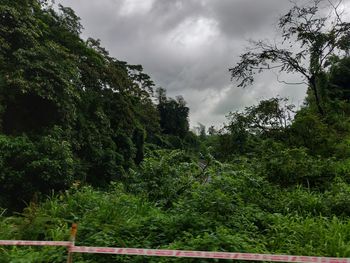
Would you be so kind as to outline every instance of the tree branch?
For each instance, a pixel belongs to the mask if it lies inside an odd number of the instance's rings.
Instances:
[[[308,85],[308,83],[303,81],[299,82],[289,82],[282,80],[279,79],[279,75],[274,72],[275,75],[278,82],[281,83],[289,85],[301,85],[303,84]]]

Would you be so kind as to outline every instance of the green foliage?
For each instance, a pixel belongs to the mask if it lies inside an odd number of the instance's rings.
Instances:
[[[183,139],[188,132],[189,128],[188,118],[189,109],[186,105],[186,103],[182,96],[179,96],[174,99],[170,99],[166,97],[166,91],[160,87],[157,91],[158,95],[158,103],[157,107],[160,115],[160,126],[162,130],[165,134],[169,134],[177,136]]]
[[[350,188],[349,184],[345,183],[342,179],[338,178],[337,179],[330,189],[326,193],[326,199],[325,201],[330,208],[331,208],[331,212],[332,214],[345,217],[349,217],[350,213],[349,204],[350,206],[350,197],[349,199]]]
[[[77,245],[123,247],[136,247],[197,250],[230,251],[349,257],[350,252],[348,248],[350,227],[346,213],[341,213],[338,218],[334,214],[346,207],[349,187],[346,183],[339,181],[325,194],[309,191],[301,187],[286,190],[272,186],[262,177],[256,175],[243,166],[223,164],[214,161],[202,172],[196,162],[189,159],[180,151],[158,151],[144,160],[140,172],[132,172],[134,182],[127,182],[124,187],[121,183],[113,183],[108,191],[99,191],[89,187],[81,187],[77,184],[71,189],[57,196],[53,196],[39,206],[33,204],[24,210],[20,216],[0,217],[0,239],[14,238],[19,239],[67,240],[71,222],[79,222]],[[24,259],[28,262],[65,262],[66,252],[56,248],[40,248],[14,247],[0,249],[1,258],[10,262]],[[181,259],[84,254],[75,254],[73,259],[77,262],[150,262],[199,262],[193,259]],[[166,201],[171,202],[171,206],[165,206]],[[201,176],[193,177],[199,171]],[[183,191],[175,191],[185,186]],[[213,262],[204,259],[200,262]],[[36,256],[41,261],[35,261]],[[172,189],[167,184],[176,188]]]
[[[145,131],[142,129],[135,129],[134,132],[133,136],[133,140],[135,144],[136,150],[135,162],[136,164],[140,164],[144,157],[144,151],[145,135]]]
[[[200,180],[202,175],[200,171],[199,165],[192,162],[189,156],[178,150],[172,151],[167,151],[162,150],[153,152],[151,156],[145,159],[142,163],[139,171],[131,171],[131,175],[128,179],[128,187],[131,191],[145,196],[150,200],[156,202],[161,206],[170,207],[175,200],[182,194],[191,188],[192,184],[198,180]]]
[[[283,216],[278,214],[274,214],[269,217],[271,223],[271,227],[266,234],[266,247],[271,250],[288,254],[297,254],[302,255],[311,254],[317,256],[326,256],[349,257],[350,253],[349,246],[350,241],[349,238],[349,220],[343,221],[335,217],[331,218],[321,217],[304,217],[288,215],[289,216]]]
[[[294,105],[288,105],[285,103],[289,100],[276,97],[266,100],[260,101],[258,105],[254,106],[246,107],[244,112],[233,112],[228,115],[230,122],[226,128],[232,132],[238,129],[238,132],[243,131],[258,135],[272,137],[272,135],[277,134],[288,127],[291,123]]]
[[[281,196],[281,202],[278,202],[278,207],[279,205],[283,214],[293,213],[302,216],[308,216],[331,215],[331,212],[329,210],[332,205],[331,203],[326,204],[326,197],[321,193],[317,191],[304,188],[300,186],[295,187],[297,188],[292,188]]]
[[[37,141],[32,141],[26,136],[11,137],[0,135],[0,148],[1,154],[0,159],[1,175],[0,177],[1,205],[13,209],[19,206],[24,206],[24,202],[33,199],[35,194],[47,194],[54,190],[61,190],[67,187],[73,182],[76,163],[73,156],[69,142],[61,140],[50,135],[42,137]]]
[[[316,155],[329,156],[334,153],[334,147],[336,143],[337,138],[336,133],[333,128],[328,125],[318,116],[309,111],[307,108],[299,110],[296,115],[292,125],[290,129],[289,143],[296,146],[303,147],[307,148],[312,154]]]
[[[90,39],[84,40],[80,38],[82,27],[80,19],[71,8],[60,6],[56,9],[46,1],[32,0],[28,1],[1,1],[0,9],[0,137],[8,144],[13,144],[19,153],[23,147],[27,152],[16,155],[12,148],[3,148],[3,176],[6,180],[20,182],[25,179],[29,181],[28,193],[21,196],[28,203],[33,192],[47,193],[52,190],[68,188],[74,178],[97,186],[106,187],[110,181],[119,180],[125,176],[126,170],[141,163],[144,157],[144,145],[146,141],[155,143],[155,138],[162,137],[160,112],[152,100],[154,83],[140,65],[131,65],[111,57],[101,45],[99,40]],[[167,127],[165,132],[175,136],[181,142],[174,147],[182,148],[182,140],[177,136],[185,137],[188,130],[188,109],[180,96],[177,100],[168,100],[170,113],[168,120],[176,119],[175,125]],[[5,188],[12,189],[14,185],[7,183]],[[63,161],[52,161],[56,158]],[[12,163],[7,159],[15,159]],[[62,145],[60,150],[58,144]]]
[[[264,158],[262,160],[262,164],[260,168],[261,173],[267,176],[269,180],[282,186],[298,185],[299,184],[308,187],[322,189],[337,175],[332,160],[328,159],[321,159],[308,155],[304,148],[293,148],[291,149],[284,149],[280,150],[276,149],[271,149],[271,152],[266,153]]]
[[[246,107],[244,111],[240,111],[232,112],[227,116],[229,123],[222,129],[218,135],[214,134],[210,136],[215,149],[215,156],[220,159],[225,160],[232,159],[232,157],[236,155],[249,154],[260,151],[259,146],[265,140],[272,139],[278,141],[285,141],[285,130],[290,127],[292,119],[294,105],[288,105],[286,99],[278,98],[272,98],[270,99],[260,101],[258,105],[254,106]]]
[[[345,59],[337,59],[334,61],[332,66],[329,71],[329,83],[328,90],[330,98],[333,99],[344,100],[349,101],[350,97],[350,62],[350,58],[348,57],[343,58]]]

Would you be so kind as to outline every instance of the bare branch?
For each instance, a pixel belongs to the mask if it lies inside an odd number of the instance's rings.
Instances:
[[[282,80],[279,79],[279,75],[274,72],[275,75],[278,82],[281,83],[289,85],[300,85],[305,84],[303,85],[308,85],[308,83],[304,81],[298,82],[289,82]]]
[[[338,9],[341,4],[343,1],[344,0],[339,0],[337,4],[336,5],[330,0],[328,0],[328,2],[332,7],[337,18],[337,20],[341,25],[342,21],[341,16],[343,13],[343,12],[339,14]]]
[[[273,66],[267,65],[267,67],[252,67],[252,69],[259,70],[269,70],[283,67],[284,66],[282,63],[281,65]]]

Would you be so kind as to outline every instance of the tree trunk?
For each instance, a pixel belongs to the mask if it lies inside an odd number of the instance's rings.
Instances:
[[[324,116],[324,111],[321,105],[321,103],[318,92],[316,82],[316,78],[317,77],[313,76],[309,79],[309,83],[312,90],[314,94],[315,98],[316,105],[319,113],[320,113],[321,116]]]

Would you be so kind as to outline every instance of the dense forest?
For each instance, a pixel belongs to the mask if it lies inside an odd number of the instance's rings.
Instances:
[[[252,43],[252,50],[242,55],[239,62],[228,71],[242,88],[253,82],[255,73],[276,68],[287,74],[299,74],[309,88],[302,108],[297,108],[285,99],[278,96],[229,114],[223,128],[198,126],[196,133],[189,130],[189,110],[183,97],[169,98],[165,88],[156,88],[150,76],[145,73],[141,65],[131,65],[110,56],[97,39],[81,39],[82,25],[73,10],[64,6],[53,7],[48,0],[0,0],[0,239],[68,240],[71,223],[78,223],[77,245],[93,246],[159,248],[350,257],[350,23],[344,22],[336,6],[330,6],[331,14],[325,18],[317,0],[305,6],[295,6],[279,20],[282,42],[301,47],[292,51],[260,41]],[[0,262],[66,262],[65,248],[0,247]],[[75,254],[73,262],[219,262],[223,260],[202,260]]]

